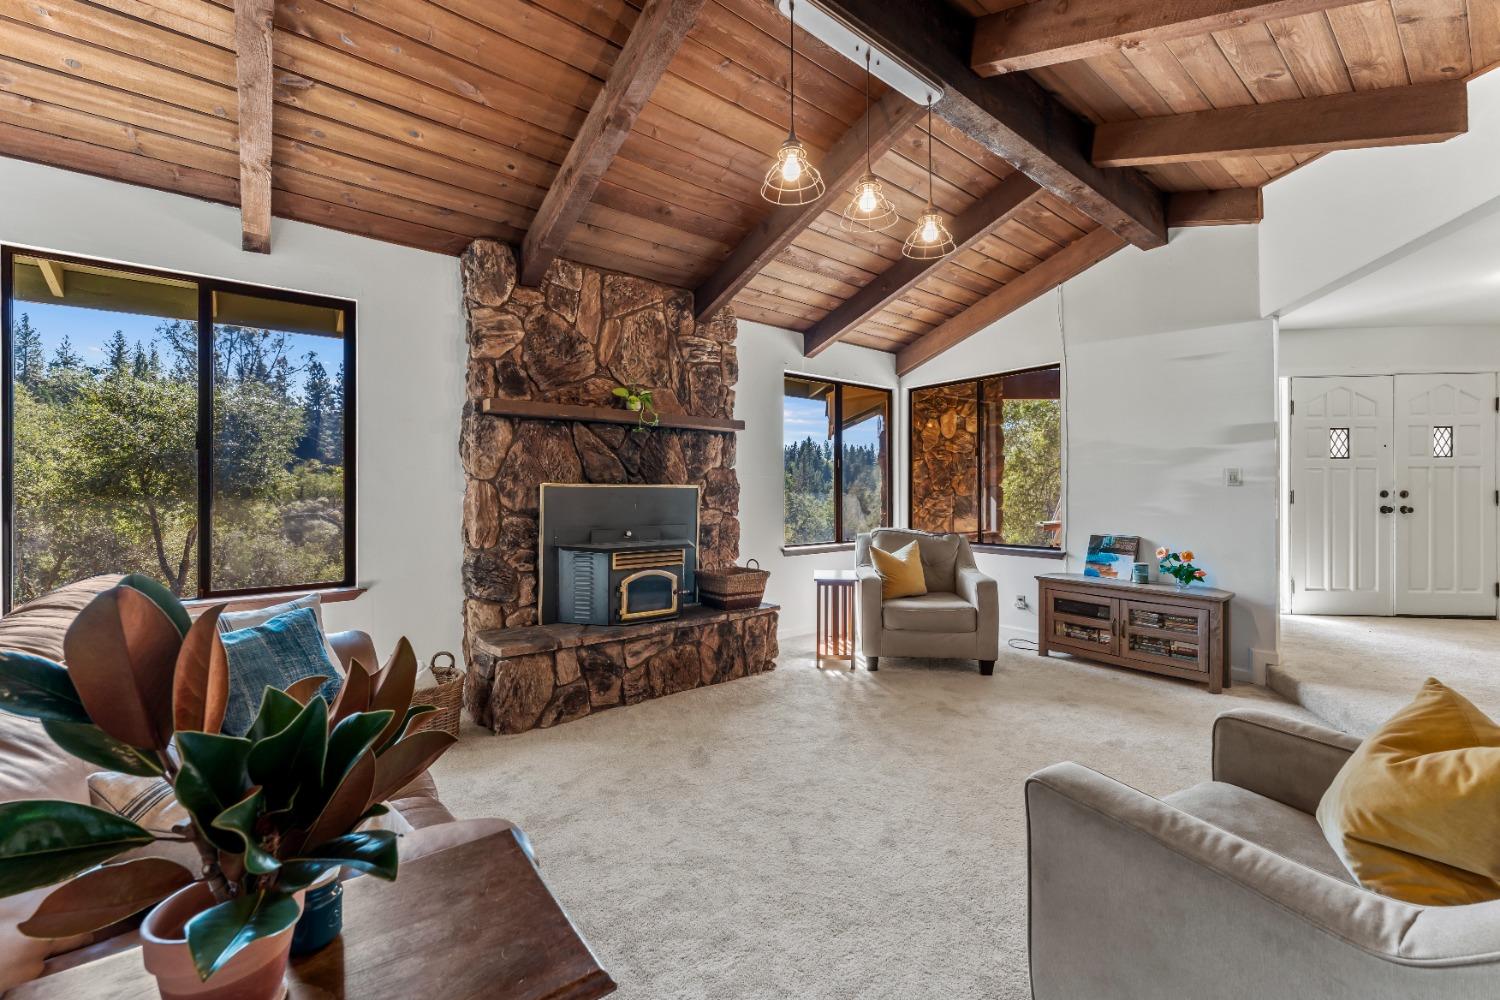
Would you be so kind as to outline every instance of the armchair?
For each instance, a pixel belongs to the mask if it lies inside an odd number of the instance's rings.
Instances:
[[[1365,891],[1348,875],[1312,816],[1323,793],[1359,741],[1344,734],[1257,711],[1238,710],[1215,720],[1212,779],[1159,800],[1074,763],[1058,764],[1035,773],[1027,782],[1030,882],[1030,949],[1033,997],[1037,1000],[1134,1000],[1200,997],[1230,1000],[1294,997],[1304,1000],[1479,1000],[1500,990],[1500,901],[1452,908],[1415,906]]]
[[[977,569],[969,542],[959,535],[886,528],[857,536],[856,557],[860,644],[870,670],[877,670],[882,655],[979,660],[981,675],[992,675],[999,648],[999,603],[997,582]],[[871,546],[893,552],[914,541],[918,542],[928,594],[883,601],[881,580],[870,555]]]

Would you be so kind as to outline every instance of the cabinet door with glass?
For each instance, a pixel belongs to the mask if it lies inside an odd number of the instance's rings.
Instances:
[[[1174,668],[1209,672],[1209,644],[1205,641],[1208,612],[1204,609],[1177,605],[1163,605],[1133,600],[1123,600],[1120,616],[1123,626],[1120,655],[1130,659]]]
[[[1044,599],[1049,603],[1046,618],[1050,625],[1049,645],[1085,654],[1119,655],[1120,649],[1116,625],[1121,601],[1114,599],[1046,590]]]

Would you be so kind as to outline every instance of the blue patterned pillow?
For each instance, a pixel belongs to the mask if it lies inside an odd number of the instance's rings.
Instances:
[[[227,735],[242,736],[249,730],[258,712],[267,686],[283,689],[306,677],[321,675],[330,678],[319,692],[330,705],[340,689],[342,679],[325,652],[322,634],[313,610],[305,608],[279,615],[260,625],[221,633],[229,669],[229,691],[222,731]]]

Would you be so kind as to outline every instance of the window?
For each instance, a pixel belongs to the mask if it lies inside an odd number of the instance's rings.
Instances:
[[[353,582],[353,462],[352,449],[354,310],[352,303],[3,248],[0,252],[6,385],[5,444],[5,606],[30,600],[66,583],[98,573],[137,572],[161,580],[183,599],[343,585]]]
[[[889,418],[892,394],[887,390],[790,375],[784,381],[784,447],[785,545],[792,546],[854,541],[858,534],[890,523],[889,474]]]
[[[1350,447],[1350,429],[1342,427],[1331,427],[1329,433],[1329,459],[1347,459],[1351,458]]]
[[[1432,453],[1434,458],[1453,458],[1453,430],[1452,426],[1433,426],[1433,442]]]
[[[960,533],[979,544],[1060,550],[1062,477],[1060,369],[1054,366],[915,389],[910,392],[910,526],[919,530]]]

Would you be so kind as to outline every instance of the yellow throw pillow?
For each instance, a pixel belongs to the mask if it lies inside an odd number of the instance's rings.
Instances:
[[[1500,738],[1500,728],[1466,699],[1430,677],[1416,700],[1388,721],[1351,756],[1319,803],[1317,818],[1323,832],[1351,874],[1366,888],[1390,897],[1419,905],[1464,905],[1500,898]]]
[[[874,566],[882,580],[882,597],[886,600],[903,597],[925,595],[927,591],[918,543],[915,541],[891,554],[872,545],[870,550]]]

